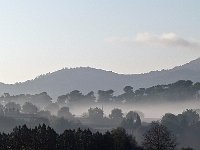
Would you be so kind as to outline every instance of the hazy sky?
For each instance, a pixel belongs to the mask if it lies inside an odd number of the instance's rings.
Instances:
[[[66,67],[70,67],[89,66],[109,70],[120,73],[139,73],[170,68],[200,57],[200,0],[0,0],[0,82],[12,83],[33,78],[40,74],[51,72]]]

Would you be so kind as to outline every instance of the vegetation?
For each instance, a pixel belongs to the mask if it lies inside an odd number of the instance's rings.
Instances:
[[[153,122],[151,125],[149,130],[145,133],[144,138],[143,147],[144,145],[145,150],[174,150],[176,146],[176,140],[171,134],[169,130],[163,125],[157,122]]]
[[[44,124],[30,128],[25,125],[16,127],[8,134],[4,133],[0,133],[0,149],[3,150],[36,150],[40,149],[45,150],[103,150],[101,149],[108,150],[172,150],[176,149],[176,139],[166,127],[158,122],[152,122],[148,129],[144,135],[144,139],[141,146],[138,145],[134,137],[127,134],[123,128],[117,128],[107,132],[103,133],[97,132],[93,132],[89,129],[85,129],[83,130],[79,128],[76,130],[69,129],[65,130],[61,133],[57,133],[54,129]],[[188,147],[189,148],[183,148],[179,150],[194,150]]]
[[[166,101],[180,101],[194,99],[199,99],[200,97],[200,84],[199,82],[195,83],[189,80],[185,81],[186,80],[180,80],[176,82],[171,84],[163,85],[158,85],[147,88],[141,88],[134,91],[133,90],[134,88],[130,86],[126,86],[123,90],[125,92],[117,96],[114,96],[114,92],[112,89],[106,90],[98,90],[97,95],[96,97],[93,91],[92,91],[85,95],[80,91],[78,90],[74,90],[64,95],[59,96],[57,99],[58,104],[60,105],[64,105],[70,103],[88,103],[86,102],[94,103],[98,102],[99,103],[106,103],[110,102],[115,103],[124,103],[141,102]],[[23,94],[12,96],[8,93],[3,93],[5,94],[0,97],[0,102],[13,102],[13,101],[19,104],[23,104],[26,102],[30,102],[35,105],[39,107],[45,107],[48,105],[52,104],[52,98],[45,92],[41,92],[43,93],[33,95],[27,94],[28,95]]]
[[[129,149],[137,145],[132,137],[134,135],[139,143],[143,143],[144,149],[160,149],[164,150],[165,145],[159,145],[164,143],[168,146],[165,150],[170,150],[174,149],[176,144],[172,135],[177,138],[178,148],[185,147],[183,150],[190,150],[190,147],[197,149],[200,147],[199,141],[200,137],[200,123],[199,110],[194,110],[190,109],[186,110],[181,114],[175,115],[167,112],[161,119],[159,123],[155,123],[151,124],[142,122],[144,115],[142,112],[134,111],[130,111],[125,114],[118,108],[114,108],[109,115],[105,116],[103,108],[95,107],[91,107],[82,117],[73,115],[70,111],[71,104],[84,104],[90,106],[90,103],[96,104],[109,103],[117,103],[121,105],[125,103],[129,103],[161,101],[169,101],[200,100],[200,83],[193,83],[190,81],[181,80],[174,83],[166,85],[159,85],[148,88],[141,88],[134,91],[132,86],[127,86],[123,89],[124,93],[116,96],[113,90],[99,90],[96,97],[93,91],[86,94],[84,94],[77,90],[58,97],[57,102],[53,102],[52,98],[45,92],[33,95],[28,94],[12,95],[5,93],[0,97],[0,132],[5,132],[0,135],[0,140],[5,140],[8,136],[10,141],[10,136],[14,137],[19,135],[12,129],[17,126],[16,130],[21,132],[22,128],[26,132],[33,134],[33,138],[37,134],[34,130],[42,129],[42,126],[37,126],[40,124],[44,124],[53,127],[44,129],[52,133],[52,137],[56,134],[56,143],[53,148],[59,149],[59,144],[57,140],[62,140],[61,148],[66,149],[65,144],[72,141],[66,141],[65,137],[70,135],[81,143],[83,140],[89,140],[87,144],[82,143],[82,145],[77,148],[77,144],[71,147],[75,149],[86,149],[85,147],[89,146],[89,149],[98,149],[98,142],[103,141],[103,144],[106,144],[105,139],[113,144],[107,143],[108,149]],[[125,140],[122,143],[118,142],[114,143],[114,137],[118,137],[120,133],[120,140]],[[151,148],[152,135],[157,147]],[[82,136],[81,139],[77,139],[77,136]],[[24,148],[14,147],[17,149],[26,149]],[[121,128],[114,130],[111,129],[119,127]],[[156,134],[152,134],[156,131],[160,131]],[[105,145],[100,148],[106,149]],[[86,135],[84,134],[91,132],[91,134]],[[22,127],[23,123],[27,125]],[[26,135],[28,140],[30,136]],[[85,131],[88,127],[90,130]],[[99,131],[100,132],[92,133],[95,131]],[[79,131],[81,131],[81,135],[79,135]],[[31,128],[32,129],[28,129],[27,126]],[[10,134],[4,134],[10,132]],[[93,146],[89,145],[93,143]],[[151,142],[148,141],[150,138]],[[136,146],[137,148],[142,149]]]
[[[3,150],[24,150],[22,149],[29,150],[39,150],[37,149],[44,150],[103,150],[101,149],[108,150],[141,150],[141,147],[138,146],[134,138],[133,138],[126,133],[124,129],[120,128],[115,129],[110,132],[109,131],[103,134],[98,132],[92,133],[90,129],[81,130],[80,128],[76,130],[66,130],[60,134],[56,133],[53,128],[49,127],[44,124],[34,127],[36,128],[29,128],[25,125],[14,128],[12,132],[8,134],[0,134],[0,149]]]
[[[200,119],[199,114],[195,111],[190,109],[185,111],[181,114],[176,115],[168,113],[163,116],[161,120],[161,123],[167,127],[172,132],[173,132],[176,137],[178,137],[177,139],[180,144],[185,147],[188,147],[192,145],[194,149],[195,147],[197,150],[200,146],[199,142],[200,136]]]
[[[18,110],[18,105],[13,104],[8,106],[16,106],[10,108],[6,107],[7,112],[6,111],[4,115],[0,116],[0,130],[5,133],[0,136],[1,140],[5,140],[7,136],[11,138],[10,136],[14,137],[19,135],[14,131],[20,131],[21,133],[21,128],[25,128],[23,130],[29,134],[32,134],[34,127],[43,124],[50,125],[54,131],[50,134],[56,133],[56,141],[65,135],[62,134],[72,134],[71,132],[76,135],[75,129],[82,128],[78,130],[85,131],[88,127],[82,125],[82,119],[88,120],[89,122],[88,126],[93,127],[91,122],[97,123],[97,125],[103,125],[104,128],[113,125],[112,127],[116,128],[117,126],[121,126],[120,131],[120,137],[121,135],[121,131],[125,135],[119,139],[121,140],[129,139],[133,137],[131,136],[141,137],[144,133],[144,137],[141,142],[143,143],[144,148],[149,150],[151,146],[155,147],[155,145],[152,146],[152,140],[158,147],[153,149],[159,149],[160,146],[164,150],[163,146],[170,146],[166,150],[170,150],[174,148],[176,144],[174,138],[177,137],[177,143],[179,143],[178,147],[186,147],[191,146],[196,149],[200,146],[198,140],[200,137],[200,121],[199,114],[194,110],[185,110],[182,114],[176,115],[168,113],[164,115],[159,124],[158,122],[150,124],[143,124],[138,113],[131,110],[124,118],[123,113],[120,109],[114,108],[108,118],[103,116],[103,110],[99,108],[90,108],[88,111],[90,115],[85,118],[76,118],[72,115],[67,107],[62,107],[58,112],[58,116],[53,116],[47,111],[40,111],[36,113],[34,111],[30,111],[34,114],[26,113],[28,114],[23,113]],[[92,133],[95,137],[95,141],[99,142],[104,139],[104,137],[111,141],[114,140],[110,137],[114,131],[119,132],[118,130],[110,130],[110,132],[98,132],[94,134]],[[121,147],[122,150],[127,149],[131,149],[125,147],[117,142],[114,149]],[[33,129],[27,129],[23,126],[24,127],[20,127],[24,124]],[[91,129],[90,132],[96,131],[97,130],[101,131],[102,126],[100,129]],[[19,127],[11,132],[11,129],[15,126],[19,126]],[[37,135],[37,137],[39,133],[34,133],[32,138]],[[6,114],[13,115],[13,117],[7,117]],[[70,142],[64,139],[63,143]],[[109,145],[110,149],[113,149],[112,145]],[[70,122],[70,117],[74,118]],[[85,134],[81,136],[88,137]],[[28,104],[34,108],[35,106]],[[5,110],[4,106],[0,106]],[[4,134],[9,132],[12,134]],[[135,142],[135,139],[131,142],[130,143]],[[27,134],[27,139],[30,138]],[[39,113],[41,116],[37,116]],[[41,129],[41,126],[37,127]],[[65,131],[67,129],[70,131]],[[131,135],[127,137],[126,135]],[[172,135],[173,132],[174,137]],[[147,141],[150,140],[151,142]]]
[[[79,91],[76,90],[69,93],[70,94],[63,95],[58,97],[58,101],[64,103],[68,100],[68,102],[81,102],[86,100],[89,102],[95,102],[95,100],[100,103],[110,102],[114,103],[118,102],[122,103],[143,102],[148,101],[146,102],[161,101],[175,101],[195,99],[199,99],[200,97],[200,92],[199,94],[200,88],[200,83],[193,83],[193,82],[189,80],[185,81],[186,80],[181,80],[174,83],[166,85],[157,85],[152,87],[146,88],[141,88],[134,91],[133,92],[133,87],[129,86],[127,86],[122,90],[125,92],[120,95],[116,96],[114,96],[114,92],[112,89],[104,91],[105,90],[98,90],[97,94],[98,94],[96,98],[93,91],[91,95],[84,95]],[[73,94],[73,99],[71,95],[71,94]]]

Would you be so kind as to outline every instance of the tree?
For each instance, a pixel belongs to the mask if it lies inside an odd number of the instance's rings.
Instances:
[[[143,144],[142,144],[145,149],[146,150],[174,150],[176,146],[176,140],[175,138],[165,126],[157,122],[152,122],[152,123],[149,130],[144,134],[144,139]]]
[[[145,118],[145,114],[143,112],[136,110],[137,111],[133,111],[136,112],[142,120],[143,119]]]
[[[104,141],[102,145],[102,149],[105,150],[113,150],[114,148],[114,140],[111,133],[107,131],[103,136]]]
[[[106,91],[100,90],[98,90],[98,102],[110,102],[112,100],[114,91],[111,89]]]
[[[9,145],[10,149],[31,149],[33,145],[32,144],[31,134],[31,130],[26,127],[28,126],[24,125],[21,128],[21,126],[14,128],[12,134],[11,132],[10,137],[9,141],[10,139]]]
[[[189,126],[190,126],[197,123],[198,122],[200,118],[198,113],[195,111],[191,109],[188,109],[182,113],[182,117],[180,118],[184,119],[185,122],[186,120],[186,125]]]
[[[132,93],[133,91],[133,87],[129,86],[125,86],[127,87],[124,87],[123,91],[126,93]]]
[[[10,102],[5,105],[5,109],[4,112],[5,116],[14,117],[18,117],[20,114],[21,106],[20,105],[15,103],[16,102]]]
[[[78,90],[73,90],[75,91],[71,91],[68,95],[67,93],[67,98],[69,101],[70,102],[79,102],[84,99],[84,95]]]
[[[124,93],[118,96],[118,97],[116,98],[122,102],[127,102],[128,101],[129,102],[133,100],[135,95],[135,93],[133,91],[133,87],[129,86],[125,86],[127,87],[124,87],[123,92],[124,90]]]
[[[95,107],[97,108],[91,108],[88,110],[89,118],[92,120],[102,120],[103,118],[103,116],[104,114],[102,109]]]
[[[141,88],[135,91],[135,95],[137,98],[141,98],[143,95],[144,97],[144,95],[146,91],[146,89],[145,88]]]
[[[62,95],[58,97],[57,100],[58,104],[61,105],[65,105],[67,102],[67,95]]]
[[[141,121],[140,116],[135,112],[131,111],[126,115],[126,119],[125,117],[121,123],[121,126],[126,129],[128,133],[133,134],[136,129],[141,126]]]
[[[62,117],[66,119],[72,119],[73,117],[73,116],[69,110],[69,107],[63,107],[58,111],[57,115],[58,117]]]
[[[51,103],[52,103],[52,98],[45,92],[41,92],[43,93],[32,95],[30,97],[31,103],[36,104],[34,105],[39,106],[43,108],[44,107]]]
[[[57,102],[56,103],[52,103],[48,104],[45,108],[45,110],[49,111],[53,114],[56,115],[59,109],[59,106]]]
[[[95,102],[96,98],[93,91],[89,92],[88,94],[86,94],[84,99],[89,102]]]
[[[58,149],[60,150],[62,150],[67,149],[65,150],[72,149],[76,149],[76,145],[77,147],[76,143],[75,130],[66,130],[59,136],[58,143]]]
[[[180,80],[174,83],[170,84],[169,85],[169,89],[167,91],[167,98],[174,100],[176,99],[179,100],[183,100],[183,99],[185,100],[193,97],[194,94],[196,94],[193,89],[193,82],[189,80],[185,81],[186,80]]]
[[[138,146],[137,148],[137,144],[135,140],[132,136],[129,136],[123,128],[118,128],[111,131],[111,132],[113,139],[114,143],[113,141],[114,145],[114,150],[137,150]]]
[[[124,129],[120,128],[114,129],[105,133],[93,132],[89,129],[84,129],[76,128],[76,130],[72,129],[65,129],[74,127],[74,125],[68,123],[70,122],[64,123],[64,118],[58,118],[62,120],[59,124],[66,128],[58,134],[54,131],[54,129],[44,124],[36,126],[35,128],[27,128],[26,125],[15,127],[12,132],[6,134],[6,133],[0,134],[0,149],[5,150],[103,150],[142,150],[137,144],[133,137],[128,135]]]
[[[58,135],[57,134],[52,128],[48,127],[47,128],[45,124],[41,125],[38,125],[40,126],[34,128],[32,131],[32,143],[33,147],[28,149],[34,149],[49,150],[56,150],[56,146],[57,138]],[[25,148],[27,149],[29,148]]]
[[[33,114],[37,113],[38,109],[36,106],[29,102],[26,102],[22,107],[22,112],[29,114]]]
[[[6,104],[5,107],[8,111],[20,111],[21,110],[21,106],[20,105],[15,103],[16,102],[10,102]]]
[[[123,118],[123,114],[121,109],[115,108],[111,111],[111,115],[110,113],[109,117],[114,120],[119,120],[119,121]]]
[[[7,150],[8,149],[8,145],[9,141],[8,143],[9,139],[8,141],[8,135],[4,133],[2,135],[0,132],[0,149],[3,150]]]
[[[172,131],[174,132],[172,133],[176,133],[175,134],[181,131],[181,128],[180,121],[179,121],[177,116],[173,114],[169,113],[167,113],[162,117],[161,122],[162,124],[166,126],[166,127]]]

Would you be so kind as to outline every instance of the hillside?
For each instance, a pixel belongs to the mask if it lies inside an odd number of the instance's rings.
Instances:
[[[175,67],[175,68],[169,70],[155,71],[143,74],[131,74],[127,75],[123,74],[119,74],[109,71],[98,69],[86,67],[74,68],[70,69],[64,68],[64,69],[43,75],[40,76],[32,80],[29,80],[25,82],[13,84],[8,84],[0,83],[0,94],[7,92],[12,94],[31,93],[29,94],[39,93],[44,91],[46,92],[55,99],[58,96],[66,93],[75,89],[81,90],[84,93],[94,90],[95,92],[100,89],[104,90],[111,89],[115,90],[117,94],[118,93],[122,93],[121,89],[126,85],[130,85],[137,89],[141,87],[148,87],[159,84],[166,84],[174,82],[178,80],[191,80],[194,82],[200,82],[200,58],[192,61],[184,65]]]

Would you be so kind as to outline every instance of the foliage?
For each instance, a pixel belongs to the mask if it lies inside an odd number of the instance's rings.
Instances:
[[[112,99],[114,91],[111,89],[106,91],[102,90],[98,90],[98,102],[108,102],[112,101]]]
[[[160,124],[157,122],[153,122],[150,127],[150,128],[144,135],[144,140],[143,145],[145,150],[174,150],[176,146],[176,141],[174,137],[173,137],[169,131],[164,125]]]
[[[91,108],[88,110],[89,118],[92,120],[102,120],[103,118],[103,116],[104,114],[102,109],[95,107],[97,108]]]
[[[106,90],[98,90],[96,97],[93,91],[92,91],[88,93],[85,95],[80,91],[78,90],[74,90],[64,95],[59,96],[57,99],[58,104],[60,105],[64,105],[68,103],[77,103],[84,102],[82,103],[88,102],[92,103],[97,102],[101,103],[104,102],[118,102],[125,103],[123,102],[129,103],[133,102],[150,101],[180,101],[194,99],[200,99],[200,84],[199,82],[195,83],[189,80],[179,80],[177,82],[165,85],[157,85],[147,88],[140,88],[133,91],[134,87],[130,86],[125,86],[123,89],[124,93],[120,94],[121,95],[114,96],[114,92],[112,89]],[[45,92],[41,92],[43,93],[33,95],[27,94],[23,94],[12,96],[8,93],[4,93],[0,98],[0,102],[4,102],[6,103],[13,102],[21,104],[23,104],[26,102],[30,102],[35,105],[42,107],[42,108],[47,106],[52,103],[52,98]]]
[[[56,133],[52,128],[44,124],[35,127],[31,129],[26,127],[26,125],[15,127],[11,133],[7,134],[0,134],[0,149],[5,150],[13,149],[18,150],[24,150],[22,149],[31,150],[39,150],[37,149],[46,150],[103,150],[101,149],[108,150],[141,150],[134,139],[126,134],[125,130],[120,128],[112,130],[111,132],[107,132],[103,134],[98,132],[92,133],[89,129],[81,130],[80,128],[77,130],[73,130],[69,129],[60,134]]]
[[[22,112],[29,114],[33,114],[37,113],[38,109],[36,106],[29,102],[26,102],[22,107]]]
[[[164,115],[161,120],[161,123],[167,127],[169,129],[178,137],[177,140],[182,146],[186,147],[189,145],[193,146],[193,148],[197,148],[198,149],[200,145],[199,143],[200,135],[200,119],[199,115],[196,111],[189,109],[188,109],[181,114],[176,115],[170,114],[169,113]]]
[[[69,110],[69,107],[63,107],[59,110],[58,111],[57,116],[60,117],[62,117],[66,119],[73,119],[73,116]]]
[[[93,102],[97,99],[96,98],[93,91],[92,91],[85,95],[78,90],[75,90],[71,91],[71,92],[64,95],[59,96],[57,99],[58,104],[60,105],[64,105],[68,103],[73,103],[80,102],[78,103],[82,102],[84,103],[87,102]]]
[[[17,104],[21,104],[22,106],[25,102],[29,102],[37,106],[38,107],[43,107],[51,103],[52,102],[52,98],[45,92],[44,92],[37,94],[33,95],[27,94],[14,95],[12,96],[8,93],[4,93],[0,98],[0,102],[3,102],[7,104],[7,103],[14,102]]]
[[[121,123],[121,126],[126,129],[128,133],[133,134],[135,130],[137,130],[141,125],[141,121],[140,116],[135,112],[131,111],[125,116],[127,117],[123,119]]]
[[[110,112],[112,113],[108,116],[112,119],[115,120],[121,120],[123,118],[123,114],[121,109],[115,108]]]

